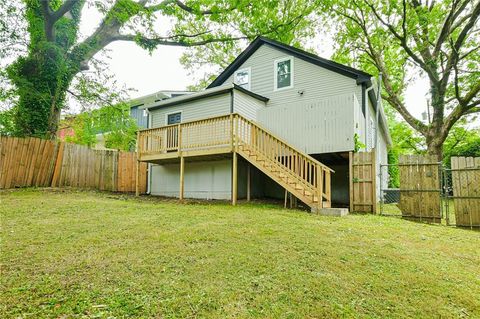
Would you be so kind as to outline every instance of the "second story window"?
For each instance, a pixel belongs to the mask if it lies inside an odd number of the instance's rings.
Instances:
[[[234,83],[245,89],[250,90],[250,86],[251,78],[250,80],[251,70],[250,68],[245,68],[243,69],[237,70],[234,75]]]
[[[280,90],[294,87],[293,86],[293,57],[287,57],[281,59],[275,60],[274,65],[274,90]]]

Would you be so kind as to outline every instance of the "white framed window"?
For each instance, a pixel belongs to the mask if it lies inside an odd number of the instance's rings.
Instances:
[[[245,89],[250,90],[251,85],[251,68],[249,67],[250,68],[246,68],[238,70],[234,73],[234,83]]]
[[[274,61],[274,89],[275,91],[293,88],[294,84],[294,60],[292,56],[282,58]]]

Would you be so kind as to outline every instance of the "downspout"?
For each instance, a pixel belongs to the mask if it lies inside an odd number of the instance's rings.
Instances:
[[[368,124],[370,120],[369,113],[369,108],[368,99],[369,101],[368,95],[369,91],[373,89],[374,88],[373,83],[369,87],[365,89],[364,101],[365,105],[365,150],[368,151],[368,146],[369,142],[367,141],[368,137]]]
[[[377,94],[376,103],[376,117],[375,126],[376,130],[375,141],[375,149],[378,150],[380,129],[379,126],[379,119],[381,103],[381,89],[382,73],[379,73],[378,80]],[[378,151],[377,154],[379,153]]]
[[[152,164],[150,163],[148,163],[147,168],[148,166],[147,183],[147,189],[146,191],[147,195],[150,195],[151,191],[151,183],[152,177],[151,179],[152,171]],[[150,112],[147,107],[145,110],[147,114],[147,129],[151,128],[152,126],[152,117]]]

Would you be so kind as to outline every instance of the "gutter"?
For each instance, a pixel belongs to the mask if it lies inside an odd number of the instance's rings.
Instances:
[[[371,80],[367,82],[367,85],[371,85],[365,89],[365,95],[364,99],[365,111],[365,148],[367,152],[368,150],[368,140],[367,142],[368,136],[368,122],[370,121],[369,112],[369,107],[368,100],[369,96],[368,92],[375,88],[374,87],[372,82]]]

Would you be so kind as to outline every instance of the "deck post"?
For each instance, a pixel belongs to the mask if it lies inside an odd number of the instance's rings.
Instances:
[[[179,199],[182,200],[184,199],[184,158],[182,155],[180,158],[180,182],[179,195]]]
[[[251,164],[249,163],[247,163],[247,201],[249,202],[251,199]]]
[[[237,201],[237,188],[238,184],[237,182],[238,166],[238,162],[237,153],[235,152],[233,152],[233,156],[232,175],[232,205],[236,205]]]
[[[179,122],[177,129],[177,135],[178,133],[177,142],[178,143],[177,148],[179,156],[181,156],[181,152],[182,138],[182,127],[180,123]]]
[[[323,186],[324,182],[323,178],[324,178],[323,174],[324,170],[323,169],[320,165],[316,165],[317,169],[316,173],[317,175],[317,182],[316,180],[317,186],[318,197],[317,200],[317,212],[319,213],[321,208],[323,208],[323,191],[324,193]]]
[[[326,170],[325,171],[325,186],[326,202],[326,207],[330,208],[331,206],[331,172]]]

